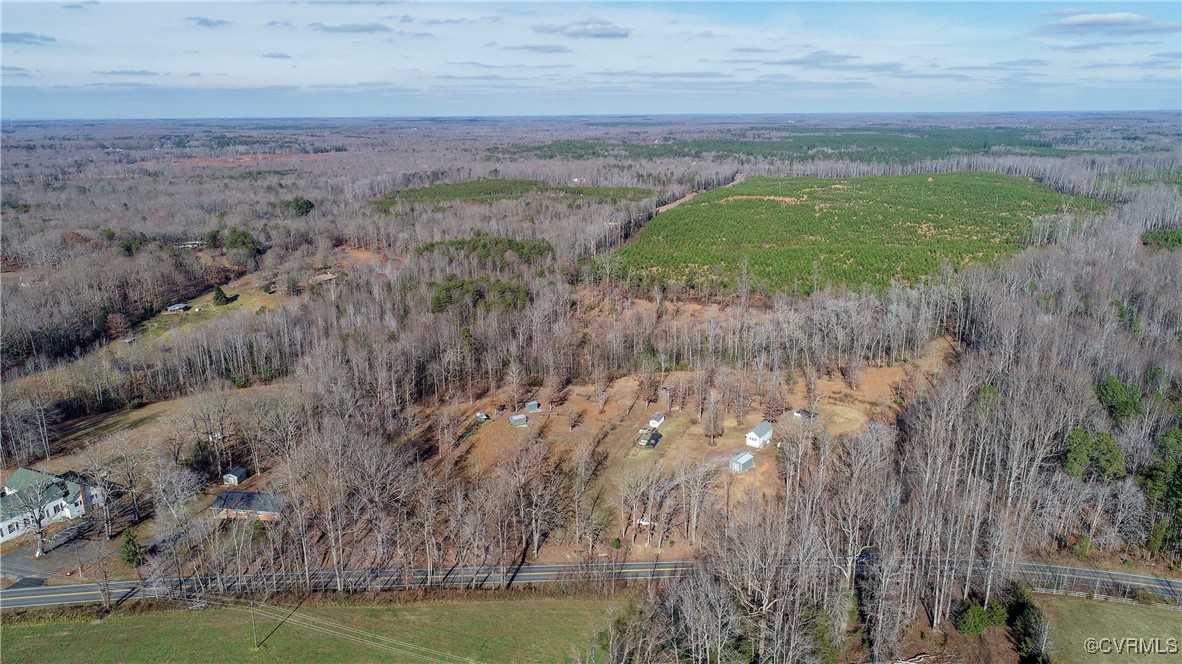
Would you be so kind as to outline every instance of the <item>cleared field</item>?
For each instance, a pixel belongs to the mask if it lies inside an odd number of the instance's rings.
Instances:
[[[879,176],[833,180],[814,178],[751,178],[736,186],[704,192],[691,201],[656,217],[618,252],[639,283],[681,282],[693,288],[713,284],[734,287],[744,257],[755,286],[809,292],[825,284],[885,286],[892,281],[912,282],[937,273],[942,263],[957,267],[974,260],[988,260],[1020,250],[1023,233],[1035,217],[1066,212],[1102,211],[1107,204],[1097,200],[1060,194],[1033,180],[986,173],[952,173],[895,177]]]
[[[455,601],[379,606],[316,605],[299,608],[293,620],[280,626],[277,619],[256,612],[256,627],[260,639],[271,634],[261,649],[254,647],[250,613],[228,609],[157,611],[133,615],[116,615],[100,622],[61,622],[9,624],[3,627],[4,661],[13,663],[86,661],[119,662],[448,662],[560,662],[569,659],[575,648],[585,649],[598,631],[606,627],[620,601],[585,598],[534,598],[517,600]],[[366,645],[341,637],[346,631],[367,641],[384,643],[385,647]],[[319,618],[336,626],[316,622],[324,632],[296,624],[305,624]]]
[[[518,198],[532,193],[574,197],[582,197],[612,202],[623,200],[639,200],[653,195],[652,191],[640,188],[561,186],[530,180],[485,179],[473,181],[438,185],[390,192],[372,203],[377,209],[389,213],[393,207],[399,204],[431,204],[449,202],[466,202],[485,203]]]
[[[148,339],[166,336],[176,330],[191,326],[239,311],[257,312],[261,309],[272,309],[290,302],[294,299],[283,293],[281,289],[272,295],[261,291],[261,275],[248,275],[221,287],[232,301],[223,305],[213,305],[213,290],[208,291],[197,297],[184,301],[192,307],[187,311],[176,314],[160,313],[145,321],[135,328],[135,335]]]
[[[1160,639],[1159,644],[1164,650],[1167,639],[1173,638],[1178,647],[1182,647],[1182,613],[1158,607],[1129,605],[1110,602],[1056,596],[1039,598],[1051,621],[1053,644],[1053,662],[1094,662],[1098,664],[1150,661],[1176,661],[1179,654],[1107,653],[1089,653],[1084,646],[1087,639]]]

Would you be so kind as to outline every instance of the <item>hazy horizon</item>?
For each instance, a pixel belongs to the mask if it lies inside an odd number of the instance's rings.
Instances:
[[[664,115],[1073,112],[1172,111],[1182,109],[1182,6],[1178,3],[640,3],[107,3],[5,3],[3,11],[3,119],[123,119],[421,117],[536,117]]]

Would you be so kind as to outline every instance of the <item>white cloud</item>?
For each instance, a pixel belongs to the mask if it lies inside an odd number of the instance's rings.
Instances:
[[[559,25],[536,25],[532,28],[535,32],[547,34],[558,34],[573,38],[612,39],[627,38],[632,30],[628,28],[621,27],[609,21],[597,18],[590,18]]]
[[[1127,12],[1102,14],[1094,13],[1077,13],[1044,26],[1044,31],[1051,33],[1086,34],[1092,33],[1109,34],[1135,34],[1159,32],[1175,32],[1180,30],[1179,24],[1159,23],[1146,16]]]
[[[501,47],[505,50],[510,50],[527,51],[540,54],[559,54],[573,52],[570,48],[562,45],[544,44],[529,44],[525,45],[507,46]]]
[[[376,33],[385,33],[394,32],[391,28],[383,24],[374,22],[366,23],[326,24],[321,22],[315,22],[308,26],[317,31],[328,33],[349,33],[353,34]]]

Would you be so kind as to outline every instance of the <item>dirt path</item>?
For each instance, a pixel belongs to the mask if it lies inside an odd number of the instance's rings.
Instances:
[[[694,191],[681,198],[662,206],[656,208],[654,216],[659,215],[667,211],[692,200],[701,192]],[[733,182],[718,188],[726,188],[734,186],[746,180],[748,176],[744,173],[737,173]]]
[[[719,203],[726,203],[735,200],[763,200],[780,202],[786,204],[795,204],[808,199],[806,194],[799,199],[790,197],[761,195],[733,195],[720,200]]]

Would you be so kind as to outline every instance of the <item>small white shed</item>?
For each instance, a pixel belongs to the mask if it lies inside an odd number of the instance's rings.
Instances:
[[[528,425],[528,420],[526,414],[517,414],[510,416],[509,421],[511,426],[520,427],[524,427]]]
[[[526,403],[524,407],[527,412],[535,412],[540,410],[540,405],[538,401],[531,401]]]
[[[666,418],[665,414],[661,412],[652,416],[649,422],[649,427],[653,429],[659,428],[664,422]]]
[[[242,467],[235,467],[222,476],[224,485],[237,486],[248,477],[248,471]]]
[[[759,424],[746,434],[746,445],[753,448],[760,449],[769,442],[772,436],[772,424],[765,420]]]
[[[742,473],[754,467],[754,456],[748,452],[744,452],[731,459],[730,464],[730,470],[735,473]]]

